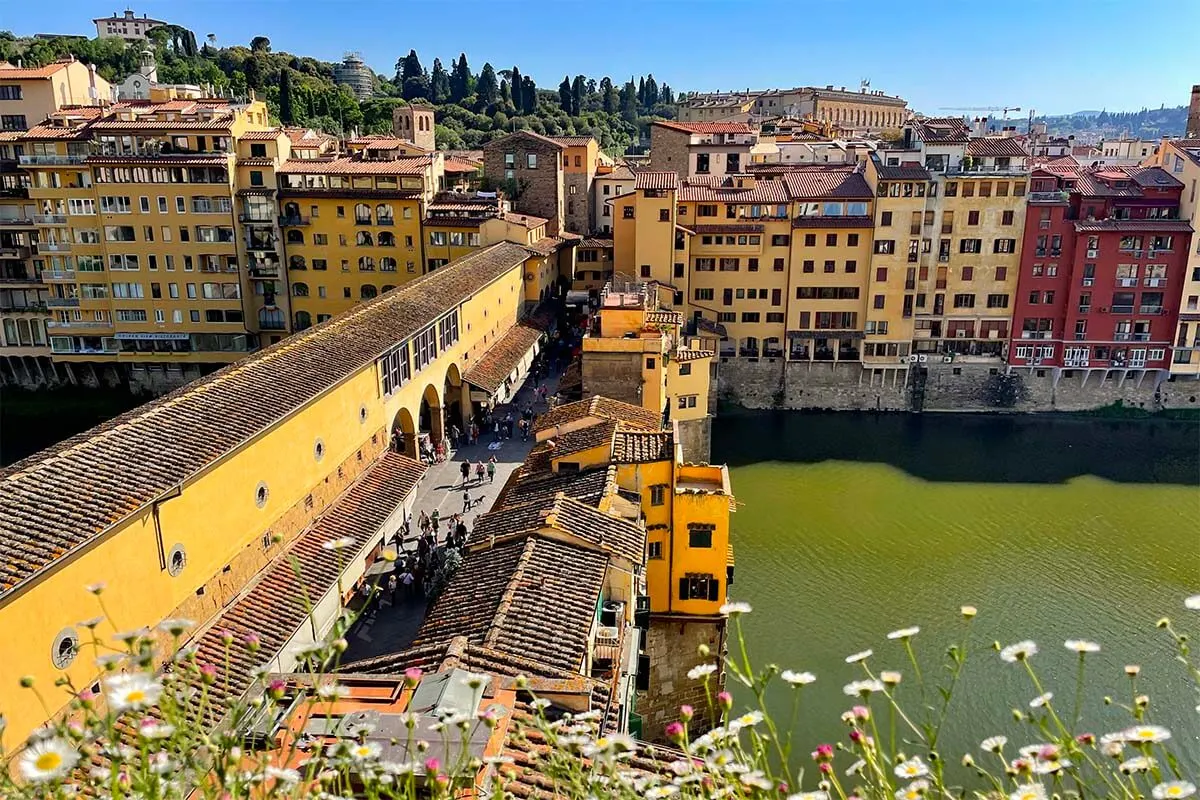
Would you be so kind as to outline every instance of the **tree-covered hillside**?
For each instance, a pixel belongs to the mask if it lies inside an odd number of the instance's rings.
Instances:
[[[449,67],[436,57],[427,69],[413,49],[397,60],[394,77],[376,76],[375,95],[360,102],[348,89],[334,84],[334,64],[271,49],[268,37],[256,36],[248,45],[221,46],[211,33],[199,42],[193,32],[177,26],[165,26],[149,32],[161,83],[209,84],[218,92],[244,97],[251,91],[268,103],[273,116],[286,124],[316,127],[332,133],[379,133],[391,131],[392,108],[401,103],[420,102],[435,106],[438,146],[453,149],[473,149],[511,130],[526,129],[549,135],[594,135],[609,153],[622,153],[645,137],[651,119],[673,117],[674,91],[651,76],[633,76],[622,84],[608,77],[566,76],[556,89],[540,88],[516,66],[498,68],[486,63],[476,73],[464,53],[449,61]],[[70,55],[95,66],[108,81],[119,82],[138,67],[140,47],[126,46],[122,40],[73,38],[25,39],[0,31],[0,58],[38,66]]]
[[[1034,122],[1045,122],[1050,133],[1063,136],[1089,134],[1111,139],[1123,135],[1146,139],[1155,139],[1164,136],[1182,136],[1186,128],[1187,106],[1151,108],[1133,112],[1083,111],[1068,115],[1037,117]]]

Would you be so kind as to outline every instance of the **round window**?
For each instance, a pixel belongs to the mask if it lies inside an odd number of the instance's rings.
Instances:
[[[359,415],[360,423],[366,423],[368,416],[368,411],[365,404],[360,407]]]
[[[170,550],[167,557],[167,568],[170,575],[174,577],[179,575],[186,565],[187,561],[186,552],[182,545],[177,543]]]
[[[318,438],[315,443],[314,448],[314,456],[316,461],[319,462],[322,460],[325,453],[325,447],[322,439]]]
[[[256,488],[255,501],[258,508],[264,507],[269,496],[269,490],[266,482],[260,482]]]
[[[69,627],[62,630],[56,637],[52,646],[51,656],[55,667],[59,669],[64,669],[72,663],[79,650],[79,640],[75,630]]]

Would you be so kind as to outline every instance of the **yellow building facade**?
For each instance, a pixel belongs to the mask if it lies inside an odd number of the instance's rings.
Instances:
[[[33,456],[0,479],[0,537],[7,552],[23,551],[25,559],[7,560],[0,572],[0,640],[24,645],[7,649],[0,665],[0,685],[12,687],[26,674],[44,689],[66,676],[77,686],[90,686],[100,673],[86,644],[91,630],[80,622],[101,614],[96,600],[83,587],[101,582],[108,618],[96,624],[96,635],[107,640],[117,631],[155,625],[164,618],[190,618],[204,637],[207,623],[235,609],[241,592],[254,575],[297,554],[291,546],[356,483],[379,468],[394,431],[413,455],[420,431],[438,440],[444,422],[467,409],[468,393],[462,377],[524,315],[528,249],[505,243],[484,249],[272,349],[258,353],[179,394],[128,413],[87,437]],[[262,660],[279,658],[280,669],[289,670],[295,644],[322,635],[337,614],[340,588],[331,585],[327,596],[314,596],[316,631],[303,619],[285,630],[266,618]],[[6,692],[6,744],[11,750],[47,716],[33,692]],[[366,558],[396,527],[390,522],[365,531],[345,557],[344,588],[362,576]],[[214,425],[212,408],[229,412]]]
[[[1173,358],[1170,370],[1172,376],[1178,379],[1200,379],[1200,242],[1195,242],[1190,253],[1181,297]],[[1193,229],[1200,230],[1200,200],[1197,196],[1197,188],[1200,183],[1200,140],[1165,140],[1157,153],[1148,163],[1160,166],[1186,185],[1180,202],[1180,217],[1190,221]]]
[[[22,131],[35,127],[54,112],[69,106],[100,106],[113,101],[112,86],[92,68],[73,59],[54,61],[42,67],[23,67],[0,61],[0,131]]]

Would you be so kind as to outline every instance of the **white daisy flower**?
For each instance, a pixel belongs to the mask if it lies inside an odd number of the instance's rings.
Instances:
[[[1099,644],[1085,640],[1066,640],[1064,646],[1068,649],[1081,654],[1099,652],[1101,648]]]
[[[671,785],[660,785],[651,787],[645,791],[644,796],[647,800],[662,800],[675,794],[679,791],[678,787]]]
[[[894,769],[894,774],[898,777],[906,779],[912,779],[924,777],[929,774],[928,767],[921,761],[919,757],[914,757],[897,765]]]
[[[1009,800],[1046,800],[1047,795],[1044,787],[1040,784],[1024,784],[1018,786],[1009,796]]]
[[[898,671],[893,671],[885,670],[880,672],[879,677],[884,684],[894,686],[899,684],[902,680],[902,674]]]
[[[744,728],[755,726],[764,719],[762,712],[758,711],[750,711],[730,721],[729,726],[730,731],[736,732]]]
[[[1125,730],[1123,734],[1126,742],[1137,743],[1161,743],[1171,738],[1171,732],[1166,728],[1154,725],[1138,725]]]
[[[829,800],[829,796],[827,792],[823,791],[811,791],[792,794],[787,797],[787,800]]]
[[[744,773],[739,776],[739,781],[746,786],[759,789],[763,791],[768,791],[774,788],[773,782],[767,778],[763,772],[759,771],[753,771]]]
[[[149,740],[169,738],[174,733],[175,729],[172,725],[153,719],[147,718],[142,720],[138,728],[139,735]]]
[[[317,691],[318,697],[324,700],[333,700],[346,696],[346,691],[343,686],[335,681],[327,681],[318,686]]]
[[[348,748],[348,753],[350,757],[357,761],[365,761],[377,757],[381,750],[380,745],[375,743],[353,743]]]
[[[1033,763],[1032,770],[1035,774],[1053,774],[1072,766],[1072,762],[1067,759],[1054,759],[1052,760],[1038,760]]]
[[[350,547],[354,545],[355,541],[354,537],[347,536],[327,541],[322,544],[322,548],[328,551],[339,551]]]
[[[60,778],[67,774],[79,761],[79,754],[65,739],[54,737],[35,742],[25,749],[20,758],[21,773],[30,783],[40,783]]]
[[[715,663],[699,664],[691,669],[687,672],[687,677],[692,680],[698,680],[704,677],[711,675],[716,672],[717,667]]]
[[[1138,773],[1148,771],[1154,767],[1155,763],[1154,759],[1142,756],[1140,756],[1123,761],[1119,766],[1120,771],[1126,774]]]
[[[843,693],[850,697],[865,696],[873,693],[885,691],[884,684],[878,680],[860,680],[846,684],[843,688]]]
[[[873,651],[869,649],[850,655],[845,658],[845,663],[852,664],[861,662],[873,655]]]
[[[861,773],[866,766],[866,762],[862,759],[858,759],[845,770],[845,775],[852,777]]]
[[[162,691],[161,684],[147,675],[135,673],[117,675],[105,681],[106,694],[113,709],[119,712],[131,709],[143,709],[154,705],[158,700]]]
[[[267,766],[264,772],[266,778],[274,779],[281,783],[290,784],[294,784],[299,782],[301,776],[297,770],[288,768],[281,768],[273,766]]]
[[[1178,780],[1161,783],[1153,787],[1152,794],[1155,800],[1180,800],[1192,796],[1196,791],[1196,785],[1186,781]],[[1196,597],[1200,600],[1200,595]]]
[[[809,684],[816,680],[815,675],[810,672],[796,672],[789,670],[783,670],[780,677],[787,683],[793,686],[799,686]]]
[[[982,741],[980,745],[981,749],[987,752],[999,753],[1007,743],[1007,737],[1001,735],[989,737]]]
[[[1200,610],[1200,593],[1186,598],[1184,602],[1186,608],[1190,610]]]
[[[190,620],[181,618],[175,619],[166,619],[159,623],[157,627],[160,631],[168,633],[174,636],[178,636],[189,628],[193,627],[195,623]]]
[[[1024,661],[1038,652],[1037,644],[1032,641],[1026,640],[1006,647],[1001,650],[1000,656],[1003,661],[1010,663],[1015,663],[1019,661]]]
[[[1047,692],[1029,701],[1029,707],[1033,709],[1044,707],[1049,704],[1053,697],[1053,693]]]
[[[925,795],[928,789],[928,783],[923,780],[917,780],[898,790],[894,794],[895,800],[918,800]]]
[[[892,631],[886,635],[889,640],[905,640],[910,639],[919,633],[920,629],[917,625]]]
[[[149,628],[145,627],[126,631],[117,632],[113,636],[114,640],[127,644],[137,641],[144,638],[148,638],[149,634]]]
[[[751,613],[752,609],[749,603],[743,602],[725,602],[719,609],[719,613],[725,616],[734,616]]]

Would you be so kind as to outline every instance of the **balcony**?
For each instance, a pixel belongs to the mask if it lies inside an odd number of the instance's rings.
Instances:
[[[259,329],[266,331],[281,331],[286,330],[286,321],[282,319],[264,319],[260,318],[259,323]]]
[[[1152,333],[1148,332],[1134,332],[1133,335],[1133,341],[1144,342],[1152,341],[1151,340]]]
[[[51,320],[46,322],[47,329],[56,330],[64,330],[73,331],[85,329],[90,330],[111,330],[113,327],[113,323],[109,321],[82,320],[66,321]]]
[[[6,246],[0,245],[0,258],[9,259],[23,259],[28,258],[31,254],[31,248],[27,246]]]
[[[1127,332],[1116,332],[1113,336],[1113,341],[1130,341],[1132,337],[1132,334]]]
[[[250,214],[245,213],[237,215],[240,223],[273,225],[276,218],[270,215]]]
[[[21,155],[18,162],[23,166],[65,166],[82,164],[87,156],[83,155],[74,154],[72,155]]]
[[[71,244],[66,242],[38,242],[37,247],[38,253],[56,253],[71,252]]]
[[[278,264],[262,264],[249,267],[248,274],[251,279],[278,279],[281,275],[281,266]]]
[[[0,302],[0,312],[15,313],[45,313],[48,309],[44,302],[37,302],[19,306],[5,302]]]
[[[1134,305],[1114,305],[1110,307],[1110,312],[1113,314],[1132,314],[1134,310]]]
[[[1167,285],[1167,278],[1148,278],[1144,280],[1144,286],[1148,288],[1161,288]]]
[[[1158,305],[1140,305],[1138,311],[1139,314],[1154,315],[1161,315],[1165,313],[1165,307]]]
[[[41,277],[44,282],[57,282],[59,281],[72,282],[76,280],[76,272],[73,270],[43,270]]]
[[[41,215],[34,215],[33,222],[38,225],[67,225],[67,216],[56,214],[43,214]]]
[[[46,303],[49,308],[78,308],[80,304],[79,298],[75,297],[69,298],[58,298],[52,297],[47,299]]]
[[[0,218],[0,227],[13,227],[30,228],[34,227],[34,223],[32,219],[24,218]]]
[[[305,216],[279,216],[278,221],[280,226],[287,227],[306,226],[310,224],[310,218]],[[369,220],[365,223],[360,220],[355,224],[370,224]]]
[[[1052,338],[1052,331],[1021,331],[1020,339],[1035,339],[1040,340]]]
[[[1032,203],[1066,203],[1068,200],[1068,193],[1064,191],[1037,191],[1028,193],[1028,200]]]
[[[1136,278],[1117,278],[1114,284],[1118,287],[1125,288],[1133,288],[1137,286],[1138,282]]]

